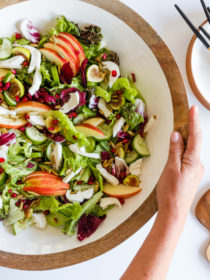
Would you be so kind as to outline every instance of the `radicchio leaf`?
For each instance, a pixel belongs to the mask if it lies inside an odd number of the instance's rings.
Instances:
[[[138,131],[140,136],[143,137],[144,137],[144,130],[145,126],[148,121],[148,116],[145,112],[144,117],[144,122],[142,122],[139,126],[139,131]]]
[[[87,216],[84,214],[83,214],[78,223],[78,229],[77,238],[80,242],[81,241],[88,237],[92,234],[94,233],[101,223],[106,217],[106,215],[105,215],[101,217],[100,218],[93,215],[94,214],[90,214]]]
[[[82,63],[81,68],[81,74],[84,87],[86,87],[87,86],[86,79],[85,71],[88,61],[87,57]]]
[[[60,80],[65,84],[70,84],[74,75],[73,76],[73,72],[69,62],[65,62],[67,63],[64,63],[61,69],[60,74]]]
[[[99,97],[95,97],[97,96],[94,94],[92,94],[89,101],[89,108],[92,109],[96,109],[99,101]]]
[[[30,20],[26,19],[24,19],[20,24],[20,30],[23,36],[24,37],[28,40],[32,42],[33,43],[38,43],[40,41],[41,37],[39,31],[35,28]]]
[[[111,157],[108,151],[101,151],[101,159],[102,161],[107,160],[109,160]]]
[[[2,134],[0,136],[0,146],[7,144],[5,145],[9,146],[10,145],[12,141],[16,138],[16,136],[14,132],[10,132],[12,133],[8,133]]]

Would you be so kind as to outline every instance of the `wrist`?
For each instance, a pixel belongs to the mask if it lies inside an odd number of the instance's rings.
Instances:
[[[177,227],[183,227],[185,223],[187,215],[183,212],[172,209],[173,210],[159,210],[157,215],[157,219],[161,221],[166,225],[173,225]]]

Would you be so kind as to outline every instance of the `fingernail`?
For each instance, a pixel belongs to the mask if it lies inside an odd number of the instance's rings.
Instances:
[[[172,132],[171,137],[171,142],[175,143],[178,142],[179,138],[179,133],[177,132]]]
[[[196,104],[194,107],[194,111],[197,115],[198,113],[198,106]]]

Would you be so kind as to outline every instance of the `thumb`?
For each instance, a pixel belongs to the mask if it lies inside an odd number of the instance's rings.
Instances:
[[[183,139],[180,133],[176,132],[172,132],[170,139],[170,146],[168,160],[167,164],[173,164],[175,168],[178,168],[178,170],[181,170],[181,163],[183,155],[184,150],[184,146]]]

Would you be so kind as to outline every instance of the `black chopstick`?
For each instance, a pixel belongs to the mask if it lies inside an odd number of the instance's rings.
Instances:
[[[199,26],[199,28],[206,37],[210,40],[210,36],[208,32],[201,26]]]
[[[210,15],[206,5],[205,4],[204,0],[200,0],[201,3],[206,16],[209,23],[210,23]]]
[[[208,12],[210,13],[210,7],[207,7]]]
[[[179,7],[179,6],[175,4],[175,7],[183,18],[188,25],[197,37],[198,38],[199,38],[201,42],[205,45],[207,49],[210,49],[210,45],[208,43],[196,28],[183,12]]]

